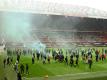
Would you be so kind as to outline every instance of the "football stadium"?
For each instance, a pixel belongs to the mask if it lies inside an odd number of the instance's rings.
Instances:
[[[60,1],[54,0],[1,0],[0,3],[0,80],[107,80],[107,16],[106,1],[101,0],[93,2],[93,0],[87,1],[89,0],[64,0]],[[102,6],[97,6],[100,5]]]

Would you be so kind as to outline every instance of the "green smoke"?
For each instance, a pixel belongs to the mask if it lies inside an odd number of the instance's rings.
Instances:
[[[30,23],[31,19],[30,21],[30,15],[28,14],[12,13],[4,13],[3,16],[3,23],[2,24],[3,30],[2,30],[6,39],[7,37],[9,41],[20,42],[21,41],[22,42],[26,40],[26,39],[30,39],[31,35],[30,35],[31,21]]]

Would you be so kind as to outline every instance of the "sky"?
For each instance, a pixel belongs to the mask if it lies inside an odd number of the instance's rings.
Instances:
[[[42,1],[50,1],[58,3],[69,4],[78,5],[83,6],[87,6],[93,8],[99,9],[102,10],[107,11],[107,3],[106,5],[107,1],[107,0],[39,0]]]

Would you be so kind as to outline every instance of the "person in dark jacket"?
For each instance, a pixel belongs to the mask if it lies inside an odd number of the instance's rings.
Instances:
[[[22,80],[22,78],[20,72],[18,72],[17,75],[17,80]]]
[[[24,65],[22,63],[20,67],[21,73],[22,75],[24,72]]]
[[[29,74],[29,67],[27,63],[26,66],[26,74]]]
[[[6,63],[6,59],[3,60],[4,68],[5,68]]]
[[[65,62],[68,66],[68,56],[66,56],[65,58]]]

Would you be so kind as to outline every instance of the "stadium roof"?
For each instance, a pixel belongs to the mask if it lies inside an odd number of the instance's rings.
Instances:
[[[107,1],[105,0],[0,0],[0,10],[3,11],[21,12],[35,13],[44,14],[65,15],[72,16],[85,17],[98,18],[102,18],[107,19],[107,4],[106,6]]]

